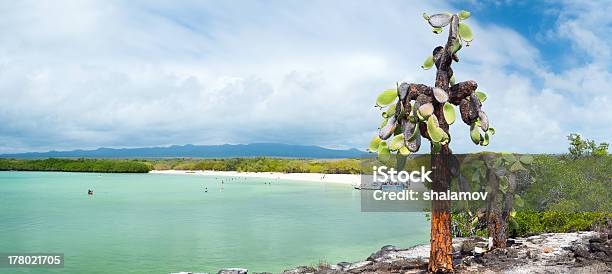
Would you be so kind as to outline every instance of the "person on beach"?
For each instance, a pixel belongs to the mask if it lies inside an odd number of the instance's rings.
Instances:
[[[90,189],[89,188],[87,194],[89,195],[93,195],[93,191]]]

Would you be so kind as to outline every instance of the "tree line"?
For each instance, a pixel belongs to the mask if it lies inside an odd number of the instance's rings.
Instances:
[[[148,173],[151,169],[151,165],[145,162],[138,160],[100,159],[70,159],[50,158],[48,159],[36,159],[32,160],[20,159],[0,159],[0,171],[48,171],[71,172],[85,172],[108,173]]]

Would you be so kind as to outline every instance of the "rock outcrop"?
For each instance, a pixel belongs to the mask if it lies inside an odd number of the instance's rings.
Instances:
[[[487,251],[488,240],[483,238],[457,238],[453,240],[453,260],[459,273],[612,273],[612,243],[611,234],[592,232],[579,232],[575,233],[552,233],[508,240],[508,247]],[[388,273],[426,273],[429,253],[429,245],[422,245],[404,249],[393,246],[385,246],[371,255],[364,261],[352,263],[343,262],[333,265],[324,265],[316,267],[300,267],[285,271],[284,273],[300,274],[373,273],[383,274]]]

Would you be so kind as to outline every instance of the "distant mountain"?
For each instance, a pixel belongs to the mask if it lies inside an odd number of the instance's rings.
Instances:
[[[177,158],[181,157],[206,158],[252,157],[264,156],[273,157],[304,158],[357,158],[365,156],[368,153],[355,149],[342,150],[334,149],[329,149],[317,146],[292,145],[271,143],[253,143],[255,144],[221,145],[190,145],[162,147],[134,148],[122,148],[118,149],[110,148],[102,148],[91,150],[56,151],[42,152],[34,152],[11,154],[1,154],[0,158],[75,158],[79,157],[90,158]]]

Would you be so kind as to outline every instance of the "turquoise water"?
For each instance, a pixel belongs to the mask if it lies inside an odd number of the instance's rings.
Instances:
[[[219,177],[151,174],[102,174],[35,172],[0,172],[0,252],[58,252],[66,254],[64,269],[16,268],[0,268],[1,273],[45,273],[49,272],[92,273],[164,273],[182,271],[214,272],[223,267],[245,267],[252,271],[278,272],[292,266],[360,260],[386,244],[405,246],[428,242],[429,225],[422,213],[360,213],[360,193],[350,186],[290,181],[273,181],[272,185],[265,184],[269,179],[248,179],[225,177],[222,191]],[[90,197],[86,193],[88,188],[95,189],[95,195]],[[202,188],[208,187],[207,194]]]

